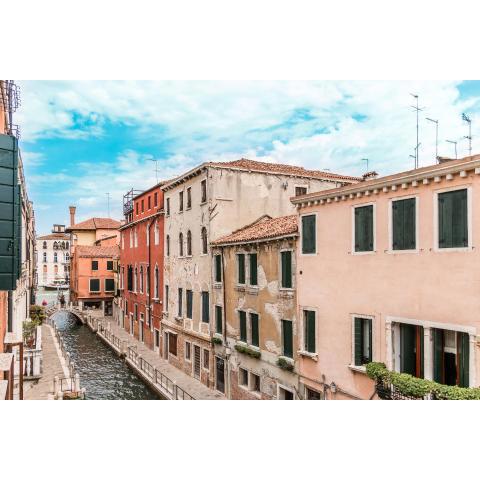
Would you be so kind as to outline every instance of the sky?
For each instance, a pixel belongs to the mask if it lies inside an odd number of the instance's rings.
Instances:
[[[360,175],[366,171],[365,157],[369,159],[369,169],[384,175],[413,168],[416,142],[416,114],[412,107],[415,101],[411,93],[419,95],[419,166],[431,165],[435,160],[435,125],[425,118],[439,119],[438,155],[455,157],[454,145],[445,140],[457,141],[458,157],[468,155],[468,126],[461,118],[464,111],[472,119],[473,153],[480,153],[480,81],[250,81],[21,81],[21,103],[14,120],[21,128],[20,144],[30,199],[34,202],[37,234],[49,233],[54,223],[69,224],[68,205],[77,205],[77,222],[95,216],[106,217],[108,213],[107,192],[110,198],[110,216],[121,220],[122,196],[132,188],[142,191],[160,180],[168,179],[205,161],[234,160],[242,157],[264,161],[292,164],[350,175]]]

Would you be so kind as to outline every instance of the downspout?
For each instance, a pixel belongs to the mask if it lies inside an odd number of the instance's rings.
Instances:
[[[8,320],[7,331],[9,332],[13,332],[13,291],[9,290],[8,293]]]
[[[223,301],[223,334],[225,349],[227,348],[227,306],[225,274],[224,246],[220,247],[221,252],[222,272],[222,279]],[[226,360],[226,382],[227,398],[229,399],[231,398],[230,383],[230,365],[229,358],[230,360],[230,355],[225,354]]]
[[[148,225],[148,302],[147,307],[149,311],[150,327],[153,332],[153,311],[150,310],[151,306],[151,280],[150,282],[151,276],[151,236],[150,229],[157,217],[152,218]]]

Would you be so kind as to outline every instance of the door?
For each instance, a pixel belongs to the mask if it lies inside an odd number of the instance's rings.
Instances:
[[[195,345],[194,346],[194,377],[198,379],[200,379],[200,371],[201,365],[200,367],[201,355],[201,350],[199,346]]]
[[[143,344],[144,340],[144,322],[142,319],[140,322],[140,330],[139,334],[140,340]]]
[[[225,393],[225,375],[224,360],[220,357],[215,357],[216,359],[216,389],[222,393]]]
[[[159,330],[155,329],[154,334],[154,350],[155,352],[159,352],[160,340],[160,334]]]
[[[133,316],[134,315],[130,314],[130,335],[134,336],[134,323]]]
[[[423,328],[424,327],[406,324],[400,324],[400,371],[423,379],[423,343],[424,335]]]
[[[165,360],[168,360],[169,339],[169,335],[168,332],[164,332],[164,356]]]

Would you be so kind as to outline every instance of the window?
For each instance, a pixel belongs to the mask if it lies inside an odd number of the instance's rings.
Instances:
[[[468,246],[468,225],[467,202],[467,189],[462,189],[438,194],[438,235],[439,233],[438,244],[438,248],[463,248]]]
[[[135,227],[134,232],[134,246],[135,248],[138,247],[138,239],[137,230]]]
[[[148,223],[146,226],[146,243],[147,247],[149,246],[150,242],[150,226]]]
[[[148,196],[147,199],[147,207],[149,211],[151,208],[151,196]]]
[[[192,239],[191,232],[189,229],[187,232],[187,256],[191,256],[192,254]]]
[[[141,211],[143,214],[144,210],[144,199],[142,199],[141,202]]]
[[[159,298],[159,271],[158,266],[155,267],[154,276],[154,298],[157,299]]]
[[[293,358],[293,322],[288,320],[281,320],[282,328],[282,355],[289,358]]]
[[[424,375],[424,332],[422,326],[407,324],[399,324],[399,332],[400,348],[400,372],[409,374],[422,379]],[[432,329],[433,338],[435,334]]]
[[[105,292],[113,292],[114,290],[114,279],[110,279],[108,278],[106,279],[105,280]]]
[[[54,252],[54,261],[56,264],[58,260],[57,253],[58,252]]]
[[[299,196],[307,194],[307,187],[297,186],[295,188],[295,196]]]
[[[216,304],[215,309],[215,322],[216,328],[215,330],[217,334],[221,334],[223,333],[222,314],[222,307]]]
[[[136,267],[134,270],[134,280],[133,291],[136,292],[137,292],[138,284],[138,271]]]
[[[279,400],[294,400],[294,396],[293,392],[283,387],[281,387],[279,386],[278,396]]]
[[[367,318],[354,318],[354,361],[356,366],[361,366],[371,362],[372,360],[372,320]]]
[[[184,252],[183,251],[183,233],[180,233],[179,236],[179,256],[182,257],[183,257]]]
[[[98,270],[98,261],[92,260],[91,265],[91,269],[94,270]]]
[[[240,340],[246,343],[247,341],[247,325],[246,312],[241,310],[239,312],[240,333]]]
[[[202,250],[202,254],[207,254],[208,250],[207,239],[207,231],[205,227],[202,227],[201,232]]]
[[[292,279],[292,250],[286,251],[281,251],[281,284],[282,288],[292,288],[293,284]]]
[[[311,353],[316,353],[316,340],[315,336],[316,332],[316,326],[315,311],[304,310],[304,351]]]
[[[203,352],[203,368],[205,369],[209,369],[209,350],[204,349]]]
[[[222,260],[221,255],[218,254],[214,256],[214,265],[215,269],[214,276],[214,281],[218,283],[222,282]]]
[[[157,220],[155,223],[154,230],[154,241],[155,245],[158,245],[159,243],[159,236],[160,238],[159,232],[159,228]]]
[[[191,208],[191,187],[188,187],[187,190],[187,203],[186,208],[189,209]]]
[[[109,271],[113,271],[113,261],[108,261],[107,259],[107,270]]]
[[[416,247],[416,198],[410,198],[392,202],[392,250],[414,250]]]
[[[139,205],[140,204],[136,203],[136,213],[138,216],[139,212]]]
[[[201,203],[205,203],[207,200],[206,184],[206,180],[202,180],[201,183]]]
[[[366,205],[366,206],[354,208],[354,218],[355,216],[354,225],[355,230],[354,251],[357,252],[366,252],[374,250],[373,212],[373,205]]]
[[[317,391],[306,387],[306,400],[321,400],[321,396],[320,392]]]
[[[141,266],[140,269],[139,287],[141,293],[143,293],[144,287],[144,275],[143,266]]]
[[[257,286],[258,284],[257,260],[257,254],[255,253],[253,254],[249,254],[249,261],[250,285],[253,286]]]
[[[178,317],[182,317],[183,313],[183,290],[182,288],[178,288]]]
[[[165,312],[168,312],[169,298],[169,286],[167,285],[165,285],[165,297],[164,308]]]
[[[191,343],[189,342],[185,342],[185,359],[188,361],[192,360],[191,359]]]
[[[154,195],[154,207],[157,207],[158,205],[158,192],[155,192]]]
[[[260,376],[255,374],[251,373],[251,380],[250,382],[251,386],[251,391],[259,393],[260,391]]]
[[[243,285],[245,284],[245,276],[246,278],[245,271],[245,254],[237,254],[237,262],[238,280],[238,284]]]
[[[151,266],[147,265],[146,270],[146,293],[149,294],[150,292],[150,267]]]
[[[312,254],[316,253],[316,215],[306,215],[301,217],[302,219],[302,254]]]
[[[134,304],[134,320],[137,321],[138,321],[138,304]]]
[[[127,287],[128,291],[133,291],[133,268],[130,264],[127,269]]]
[[[65,259],[67,262],[71,259],[70,258],[68,251],[65,255]]]
[[[43,249],[47,249],[47,243],[45,240],[43,243]]]
[[[166,215],[169,216],[170,214],[170,198],[167,198],[166,201]]]
[[[168,335],[169,340],[168,343],[168,347],[169,354],[171,354],[175,356],[177,356],[177,335],[169,332]]]
[[[254,313],[250,313],[250,317],[251,337],[251,345],[259,347],[259,318],[258,314]]]
[[[201,291],[202,301],[202,322],[209,323],[210,320],[209,315],[209,292],[207,291],[203,291],[202,293]]]
[[[90,292],[100,292],[100,280],[98,279],[90,279]]]
[[[170,238],[168,234],[166,237],[166,255],[169,256],[170,256]]]
[[[183,202],[184,198],[184,192],[182,191],[180,192],[179,193],[179,211],[182,212],[183,212],[184,206]]]
[[[240,367],[239,370],[239,385],[246,387],[248,387],[248,370],[245,369]]]
[[[47,262],[47,254],[45,251],[43,254],[43,262],[47,263],[45,262]]]
[[[186,290],[186,314],[187,318],[192,319],[193,317],[193,291],[191,290]]]

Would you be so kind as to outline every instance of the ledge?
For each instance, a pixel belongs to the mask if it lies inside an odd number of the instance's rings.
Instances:
[[[302,350],[297,351],[298,355],[309,358],[315,361],[318,361],[318,355],[317,353],[313,353]]]
[[[361,373],[367,375],[366,368],[364,365],[360,366],[355,365],[351,364],[347,366],[349,369],[355,372]]]

